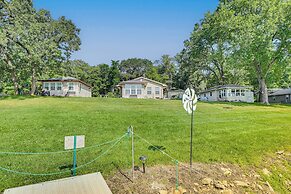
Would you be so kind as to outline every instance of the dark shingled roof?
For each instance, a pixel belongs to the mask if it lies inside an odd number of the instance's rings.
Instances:
[[[291,88],[287,89],[283,89],[275,92],[269,95],[269,96],[273,96],[286,95],[291,94]]]

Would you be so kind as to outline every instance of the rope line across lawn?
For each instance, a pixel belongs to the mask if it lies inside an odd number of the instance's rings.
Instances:
[[[71,149],[73,150],[56,151],[48,152],[10,152],[4,151],[6,152],[0,152],[0,155],[41,155],[56,154],[60,154],[65,153],[72,152],[75,150]],[[114,142],[120,138],[121,137],[102,143],[86,147],[82,148],[78,148],[77,151],[81,151],[89,149],[98,147],[109,144],[113,142]]]
[[[46,176],[57,175],[64,174],[70,172],[72,171],[70,170],[68,170],[59,172],[41,173],[35,173],[20,171],[10,169],[6,168],[0,166],[0,170],[21,175],[39,176]],[[91,164],[100,158],[105,155],[113,149],[123,138],[127,136],[127,134],[124,134],[124,135],[120,137],[114,142],[112,146],[111,146],[106,150],[98,156],[92,160],[86,163],[75,168],[75,169],[79,169]]]

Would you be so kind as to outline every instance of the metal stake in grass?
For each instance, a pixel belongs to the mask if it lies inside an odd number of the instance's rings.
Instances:
[[[196,109],[197,97],[195,93],[194,89],[191,89],[187,88],[183,95],[182,101],[184,109],[189,113],[187,114],[191,114],[191,124],[190,141],[190,169],[192,169],[192,160],[193,148],[192,150],[193,144],[193,134],[194,116],[194,112]]]
[[[77,137],[75,134],[74,139],[74,144],[73,159],[73,176],[76,176],[76,172],[77,160]]]

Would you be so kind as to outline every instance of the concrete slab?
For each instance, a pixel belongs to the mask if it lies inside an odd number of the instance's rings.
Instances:
[[[51,181],[30,185],[14,188],[8,189],[4,191],[4,194],[112,194],[102,175],[98,171],[98,173],[89,174],[67,178]]]

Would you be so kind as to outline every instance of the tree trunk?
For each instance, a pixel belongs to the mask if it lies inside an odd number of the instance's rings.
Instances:
[[[260,78],[258,79],[259,83],[259,100],[260,102],[265,104],[269,104],[268,99],[268,95],[267,86],[264,78]]]
[[[30,95],[34,95],[36,90],[36,71],[34,66],[33,65],[32,71],[31,84],[31,88]]]
[[[254,64],[256,69],[257,77],[259,85],[259,102],[266,104],[269,104],[268,99],[268,94],[267,87],[265,79],[266,75],[264,74],[263,74],[261,65],[259,65],[261,64],[255,61]]]

